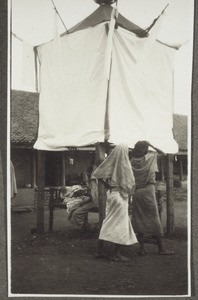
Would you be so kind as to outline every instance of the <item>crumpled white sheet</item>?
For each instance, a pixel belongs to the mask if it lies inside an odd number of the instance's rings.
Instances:
[[[104,129],[108,81],[105,72],[105,57],[107,37],[104,23],[96,26],[67,35],[61,38],[61,43],[50,42],[39,46],[39,58],[41,62],[41,86],[39,110],[40,116],[38,138],[33,148],[43,150],[63,150],[68,146],[83,146],[103,142],[105,137]],[[113,34],[112,61],[109,92],[109,114],[110,142],[117,144],[125,143],[131,148],[139,140],[148,140],[157,147],[168,153],[174,153],[178,151],[178,147],[173,138],[172,130],[173,124],[173,68],[175,49],[163,45],[155,40],[147,47],[149,38],[138,38],[134,34],[119,27]]]

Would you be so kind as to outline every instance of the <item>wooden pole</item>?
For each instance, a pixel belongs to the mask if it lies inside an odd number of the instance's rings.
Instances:
[[[173,189],[173,163],[174,157],[172,154],[168,154],[167,157],[167,173],[166,180],[167,204],[167,233],[170,234],[174,232],[175,228],[174,208],[174,204]]]
[[[62,163],[61,159],[62,157],[62,153],[58,152],[55,155],[55,168],[54,172],[55,176],[55,186],[60,186],[62,183]]]
[[[164,183],[165,180],[164,171],[164,157],[161,157],[161,179]]]
[[[44,151],[38,151],[38,190],[37,209],[37,232],[39,233],[43,233],[44,231],[44,198],[45,180],[45,162],[46,158],[45,153]]]
[[[103,221],[105,217],[106,205],[106,189],[104,185],[100,179],[98,182],[98,193],[99,211],[99,223],[101,227]],[[103,143],[98,143],[97,145],[96,143],[95,158],[96,162],[96,166],[100,165],[100,164],[105,158],[105,144]]]
[[[179,175],[180,181],[183,181],[183,164],[181,159],[179,159]]]
[[[104,143],[100,143],[96,144],[95,156],[96,166],[100,165],[105,158],[105,149],[107,148],[108,142],[110,136],[109,119],[109,99],[110,83],[112,64],[112,49],[111,51],[111,55],[109,63],[110,63],[109,67],[109,71],[107,85],[106,107],[105,113],[104,126]],[[106,200],[107,196],[106,193],[106,189],[101,179],[98,182],[98,191],[99,211],[99,220],[100,226],[101,226],[106,214]],[[106,26],[107,34],[107,36],[109,32],[109,28],[108,25]]]
[[[32,152],[31,159],[32,157],[31,172],[31,187],[34,188],[35,188],[36,184],[36,152],[34,149]]]
[[[62,152],[62,186],[65,186],[66,185],[65,176],[65,152]]]
[[[67,34],[68,34],[68,31],[65,24],[58,11],[55,5],[53,0],[51,0],[52,3],[55,11],[60,19],[65,29]]]

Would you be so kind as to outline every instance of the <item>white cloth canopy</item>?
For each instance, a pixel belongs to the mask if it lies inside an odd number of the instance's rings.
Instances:
[[[33,46],[20,39],[13,34],[12,36],[12,40],[11,65],[12,65],[11,72],[11,88],[14,90],[23,90],[33,92],[35,92],[35,70],[34,51]]]
[[[105,117],[107,102],[108,79],[105,73],[105,58],[107,39],[106,23],[101,24],[78,31],[61,37],[59,43],[55,40],[37,47],[41,64],[39,115],[40,113],[38,137],[34,147],[40,150],[63,150],[68,146],[83,146],[103,142],[105,138]],[[139,38],[133,33],[119,27],[114,31],[112,39],[112,49],[111,72],[109,82],[108,105],[109,133],[109,142],[117,144],[125,143],[131,148],[139,140],[148,140],[157,147],[168,153],[174,153],[178,151],[178,147],[173,138],[172,130],[173,124],[173,68],[175,49],[163,45],[155,40],[148,45],[149,37]]]
[[[133,146],[139,140],[147,140],[166,152],[171,153],[177,151],[177,145],[173,138],[172,130],[173,126],[173,66],[175,49],[164,46],[156,41],[147,48],[147,39],[141,39],[122,29],[115,31],[114,40],[114,44],[112,56],[112,69],[110,85],[109,109],[110,129],[110,137],[109,141],[117,144],[121,141]]]

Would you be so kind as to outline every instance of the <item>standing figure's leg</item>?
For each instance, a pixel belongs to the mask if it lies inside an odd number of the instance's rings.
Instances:
[[[96,248],[95,257],[96,258],[105,258],[106,257],[103,252],[104,241],[99,239],[98,239]]]
[[[137,239],[139,243],[140,247],[139,255],[143,255],[147,253],[144,246],[144,237],[143,233],[138,233],[137,235]]]
[[[114,260],[116,261],[120,261],[125,262],[129,261],[129,258],[128,258],[121,253],[121,245],[119,244],[115,244],[115,253]]]
[[[159,255],[171,255],[175,253],[173,251],[165,250],[163,245],[162,238],[162,237],[157,236],[155,237],[157,242],[158,247],[158,251]]]

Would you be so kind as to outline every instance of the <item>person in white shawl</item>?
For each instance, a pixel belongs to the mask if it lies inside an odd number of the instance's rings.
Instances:
[[[108,156],[94,172],[91,177],[105,180],[109,188],[107,193],[107,197],[108,209],[105,217],[102,224],[99,236],[95,257],[99,258],[103,257],[102,251],[103,249],[103,241],[111,242],[115,244],[115,253],[112,259],[116,261],[128,261],[128,258],[127,258],[121,254],[120,249],[121,245],[131,245],[138,242],[132,227],[128,212],[128,205],[129,195],[133,194],[135,187],[135,181],[128,154],[128,146],[124,144],[121,144],[116,146],[109,156]]]

